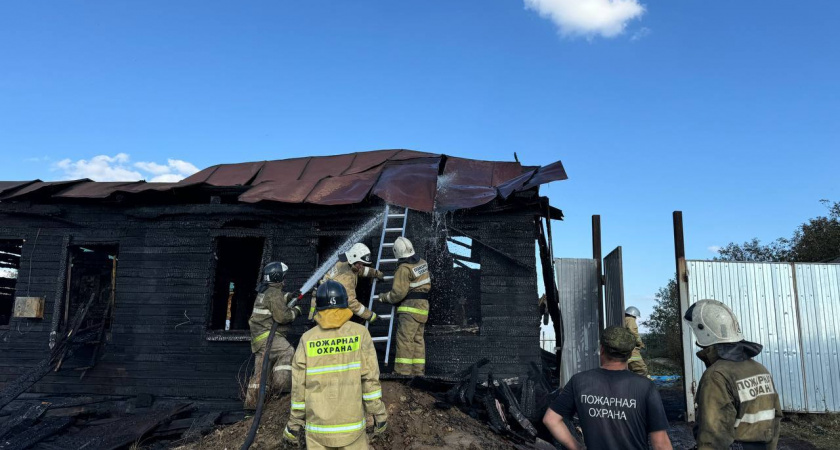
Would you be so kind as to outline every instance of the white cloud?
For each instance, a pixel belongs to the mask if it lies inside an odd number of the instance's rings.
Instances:
[[[168,165],[174,172],[182,175],[187,176],[191,175],[199,171],[197,167],[190,163],[182,160],[172,159],[167,159]]]
[[[138,162],[134,164],[134,167],[153,174],[159,175],[166,174],[170,172],[170,168],[166,165],[164,165],[152,162]]]
[[[186,177],[178,174],[167,173],[169,174],[164,174],[156,176],[148,181],[153,182],[177,182]]]
[[[617,36],[623,33],[629,21],[639,18],[645,11],[645,7],[636,0],[524,0],[526,8],[537,11],[542,17],[550,18],[558,27],[560,34],[567,37],[582,36],[587,37],[600,36],[608,38]]]
[[[120,153],[114,156],[99,155],[87,160],[82,159],[75,161],[68,159],[61,160],[55,164],[56,168],[64,172],[64,179],[72,179],[89,178],[95,181],[135,181],[143,178],[140,172],[135,171],[128,167],[129,155],[124,153]]]
[[[712,246],[707,247],[707,250],[712,253],[718,253],[721,249],[722,247],[714,245]]]
[[[642,27],[642,28],[636,31],[631,37],[631,41],[637,41],[651,34],[652,30],[650,28],[646,27]]]
[[[135,181],[145,179],[154,182],[176,182],[200,170],[189,162],[175,159],[168,159],[166,165],[154,162],[138,162],[131,164],[129,154],[119,153],[113,156],[99,155],[88,160],[82,159],[75,161],[68,158],[57,162],[53,166],[53,170],[61,171],[64,179],[72,179],[89,178],[95,181]]]

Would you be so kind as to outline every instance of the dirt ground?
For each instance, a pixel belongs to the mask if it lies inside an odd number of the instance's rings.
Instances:
[[[378,450],[396,450],[400,449],[419,450],[457,449],[462,450],[507,450],[515,447],[491,431],[487,425],[472,418],[456,409],[443,410],[435,407],[435,399],[427,393],[409,388],[397,382],[382,382],[383,398],[389,411],[388,430],[385,437],[371,443],[371,448]],[[269,402],[266,406],[255,443],[250,447],[255,450],[275,450],[281,443],[281,436],[289,415],[289,396],[285,395]],[[240,447],[252,423],[252,418],[242,422],[215,430],[198,442],[175,447],[179,450],[193,450],[202,449],[233,450]],[[368,417],[369,431],[372,431],[372,418]]]
[[[383,398],[389,410],[388,432],[386,436],[371,443],[371,448],[378,450],[441,450],[446,449],[469,450],[506,450],[515,448],[512,444],[492,432],[486,424],[472,418],[455,408],[446,410],[437,408],[435,399],[428,393],[410,388],[398,382],[383,382]],[[808,415],[788,415],[783,419],[779,450],[789,450],[836,449],[840,447],[840,414],[812,414]],[[695,445],[690,424],[684,422],[684,395],[678,384],[660,387],[660,392],[671,425],[668,431],[674,449],[692,449]],[[256,440],[251,448],[255,450],[273,450],[280,448],[282,432],[289,416],[289,395],[271,400],[267,405]],[[176,450],[194,450],[205,449],[234,450],[240,447],[252,423],[252,418],[242,422],[217,429],[199,441],[185,445],[175,446]],[[373,419],[368,417],[369,432],[372,432]]]

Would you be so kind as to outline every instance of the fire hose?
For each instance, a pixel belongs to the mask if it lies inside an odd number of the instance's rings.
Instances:
[[[269,371],[269,349],[271,348],[278,323],[274,320],[266,341],[266,350],[263,357],[257,406],[251,427],[243,444],[239,450],[248,450],[252,444],[256,436],[263,410],[264,402],[266,391],[266,383]]]
[[[259,392],[256,409],[252,424],[245,441],[239,450],[248,450],[255,439],[256,435],[262,415],[266,390],[267,375],[269,371],[269,349],[271,348],[278,323],[274,320],[266,341],[266,347],[262,363]],[[293,308],[299,300],[303,299],[304,295],[302,292],[299,296],[288,303],[288,308]]]

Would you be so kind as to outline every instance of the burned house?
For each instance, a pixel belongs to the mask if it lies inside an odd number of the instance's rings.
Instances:
[[[461,370],[484,356],[492,363],[484,368],[502,376],[524,375],[532,363],[540,364],[539,319],[535,242],[541,237],[543,218],[561,216],[538,192],[541,184],[567,178],[560,162],[543,167],[523,167],[517,162],[488,162],[403,150],[384,151],[213,166],[177,183],[62,181],[0,182],[0,389],[49,356],[53,346],[70,329],[99,331],[29,390],[36,393],[130,395],[147,394],[176,397],[236,399],[248,374],[250,354],[247,324],[253,305],[260,268],[269,261],[282,260],[290,267],[286,283],[289,289],[298,288],[349,235],[388,204],[409,208],[405,234],[430,263],[433,280],[430,321],[427,327],[427,374],[444,376]],[[382,240],[379,227],[361,239],[377,254]],[[295,322],[292,343],[310,326],[304,317]],[[371,286],[360,282],[359,297],[366,305]],[[387,334],[387,320],[371,329],[371,333]],[[394,361],[382,362],[383,373],[390,372]]]

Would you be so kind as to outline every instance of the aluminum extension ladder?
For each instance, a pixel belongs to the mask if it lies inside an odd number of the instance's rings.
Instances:
[[[395,272],[397,260],[396,258],[382,258],[383,254],[383,249],[387,248],[392,249],[394,240],[400,236],[405,236],[409,208],[394,208],[395,211],[402,211],[393,214],[391,205],[386,205],[384,215],[383,223],[375,269],[381,270],[382,265],[387,264],[391,265],[391,272]],[[388,331],[386,336],[371,336],[374,343],[384,342],[386,346],[384,364],[388,364],[393,333],[396,305],[390,305],[390,312],[386,314],[378,314],[379,319],[388,319]],[[375,313],[375,305],[378,299],[377,289],[378,279],[374,278],[372,283],[371,294],[368,308]],[[384,283],[393,282],[394,275],[389,275],[384,278]],[[370,328],[370,323],[366,322],[366,327]]]

